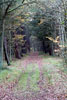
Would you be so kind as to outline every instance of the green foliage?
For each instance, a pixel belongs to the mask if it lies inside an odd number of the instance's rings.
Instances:
[[[54,28],[55,26],[54,26],[54,22],[56,20],[50,19],[48,18],[48,16],[45,11],[45,14],[36,13],[36,15],[34,17],[33,21],[31,21],[31,23],[30,23],[32,27],[32,29],[30,29],[34,31],[34,34],[33,35],[36,35],[40,40],[44,40],[46,38],[46,36],[51,36],[52,38],[53,34],[54,34]],[[46,19],[46,16],[47,16],[47,19]],[[43,18],[44,15],[44,18]],[[46,15],[46,16],[45,15]],[[52,18],[52,17],[51,17]]]

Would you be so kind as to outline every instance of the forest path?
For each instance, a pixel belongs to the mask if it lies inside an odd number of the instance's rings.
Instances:
[[[67,78],[66,73],[63,72],[62,69],[63,71],[62,63],[62,59],[56,57],[52,57],[47,55],[38,55],[38,53],[34,53],[30,54],[30,56],[28,56],[22,59],[23,60],[16,61],[11,65],[13,66],[9,66],[9,68],[8,72],[4,70],[4,71],[0,73],[4,74],[5,72],[5,77],[4,75],[3,80],[1,78],[0,87],[0,100],[67,100],[67,80],[66,80]]]

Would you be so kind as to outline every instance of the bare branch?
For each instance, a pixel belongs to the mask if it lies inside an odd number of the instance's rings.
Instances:
[[[25,3],[21,5],[17,6],[17,7],[10,11],[7,12],[10,13],[19,8],[22,6],[27,5],[34,3],[36,3],[36,1],[32,1],[32,2]]]
[[[5,18],[8,12],[8,11],[12,4],[14,0],[12,0],[8,5],[6,9],[4,14],[3,19]]]

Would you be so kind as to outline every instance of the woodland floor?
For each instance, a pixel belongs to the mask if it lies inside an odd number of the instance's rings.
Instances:
[[[30,54],[29,56],[25,57],[20,60],[12,62],[12,65],[0,71],[0,100],[67,100],[67,74],[66,76],[67,69],[64,69],[63,62],[62,64],[62,59],[57,57],[54,57],[46,55]]]

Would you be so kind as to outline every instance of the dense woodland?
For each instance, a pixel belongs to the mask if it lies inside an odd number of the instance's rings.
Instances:
[[[28,0],[24,1],[26,0],[8,0],[10,1],[5,0],[1,0],[0,3],[0,67],[4,66],[3,65],[3,58],[5,57],[6,62],[7,60],[8,65],[10,65],[10,61],[15,57],[17,58],[21,58],[22,57],[24,53],[30,52],[31,48],[32,48],[31,45],[30,37],[34,38],[34,42],[36,37],[39,40],[37,41],[41,41],[42,49],[40,50],[46,53],[49,53],[49,55],[53,55],[62,56],[66,61],[66,55],[67,51],[66,40],[67,36],[66,32],[67,32],[66,22],[66,18],[67,14],[66,12],[67,2],[64,0],[55,1],[42,1],[36,0],[32,1]],[[53,5],[51,4],[52,2],[56,4]],[[38,48],[35,45],[34,49]],[[47,3],[49,2],[49,4]]]
[[[41,55],[41,54],[45,57],[46,57],[50,58],[50,57],[56,57],[58,59],[62,59],[62,65],[65,70],[67,70],[66,67],[67,69],[67,0],[0,0],[0,69],[1,71],[4,67],[6,68],[13,66],[12,63],[16,63],[16,59],[19,65],[17,66],[20,66],[19,61],[23,61],[25,57],[32,56],[32,60],[31,58],[28,59],[33,61],[31,63],[37,59],[38,65],[39,63],[39,59],[42,60],[40,58],[35,58],[34,56]],[[47,99],[42,99],[43,98],[39,99],[28,99],[31,100],[49,100]],[[50,100],[67,100],[65,99],[49,99]],[[18,100],[29,100],[27,99],[15,99]],[[54,61],[55,58],[51,58],[52,59],[54,59],[51,61]],[[8,100],[6,99],[0,99],[3,100]],[[16,100],[14,99],[8,99],[11,100]],[[7,62],[7,67],[6,66],[5,62],[6,64]],[[48,65],[45,67],[48,68]],[[62,68],[61,66],[60,70]],[[59,64],[58,61],[57,63]],[[37,69],[36,71],[38,72]],[[49,79],[50,81],[50,76]],[[26,63],[28,63],[27,61]],[[50,63],[50,60],[49,61]],[[21,78],[21,75],[20,76]]]

